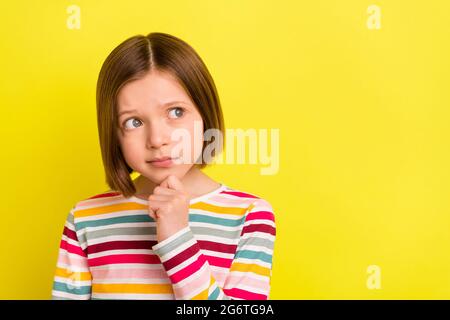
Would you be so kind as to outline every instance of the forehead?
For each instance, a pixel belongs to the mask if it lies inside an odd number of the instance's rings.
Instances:
[[[142,107],[149,107],[161,105],[170,101],[183,101],[187,103],[191,103],[190,98],[184,89],[174,76],[169,73],[156,70],[152,70],[143,77],[132,81],[124,85],[119,92],[117,98],[117,102],[119,111],[126,108],[131,107],[139,108]]]

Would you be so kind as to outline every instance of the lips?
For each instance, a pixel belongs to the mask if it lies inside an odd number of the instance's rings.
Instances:
[[[163,157],[161,158],[156,158],[152,160],[148,161],[151,162],[160,162],[171,159],[173,158],[169,157]]]
[[[169,168],[176,164],[179,164],[172,161],[177,159],[179,158],[165,157],[161,157],[163,158],[155,158],[152,160],[147,162],[155,168]]]

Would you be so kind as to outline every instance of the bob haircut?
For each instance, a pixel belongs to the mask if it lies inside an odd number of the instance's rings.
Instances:
[[[129,175],[134,171],[126,162],[120,147],[118,136],[118,115],[117,96],[122,86],[131,81],[142,78],[147,73],[155,69],[159,71],[169,72],[181,85],[194,103],[202,118],[204,131],[211,129],[218,129],[222,134],[222,140],[213,142],[204,140],[201,154],[210,143],[215,143],[211,156],[216,157],[217,151],[222,152],[225,139],[224,134],[224,120],[217,91],[213,80],[206,66],[200,57],[190,45],[175,36],[163,33],[155,32],[146,36],[138,35],[129,38],[117,46],[108,56],[104,62],[99,74],[96,91],[97,120],[100,146],[106,177],[106,182],[111,189],[120,192],[126,197],[136,194],[136,189]],[[207,162],[202,161],[193,165],[203,168],[207,166]]]

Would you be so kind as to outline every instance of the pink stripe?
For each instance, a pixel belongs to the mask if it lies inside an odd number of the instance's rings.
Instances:
[[[247,217],[246,220],[267,219],[266,220],[274,221],[274,216],[272,212],[268,211],[256,211],[254,212],[250,212]]]
[[[93,278],[98,279],[111,279],[115,278],[116,279],[122,278],[145,279],[168,279],[167,274],[164,269],[155,269],[133,268],[132,267],[125,269],[100,269],[92,268],[91,271]]]
[[[183,286],[182,287],[174,288],[174,292],[176,292],[178,297],[179,296],[184,297],[190,299],[188,298],[193,298],[188,293],[192,292],[197,289],[205,286],[205,283],[207,283],[209,288],[209,286],[211,277],[209,268],[207,267],[202,273],[202,275],[197,279],[192,280],[194,281],[189,282]]]
[[[201,268],[203,264],[208,263],[205,259],[204,255],[200,254],[197,259],[194,262],[182,269],[170,276],[172,283],[177,283],[182,280],[185,279],[196,272]]]
[[[245,205],[244,204],[248,206],[255,201],[253,198],[249,199],[243,198],[226,198],[219,194],[211,197],[210,200],[214,201],[214,204],[217,203],[223,204],[225,206],[227,205],[232,206],[234,205],[239,207],[243,207]]]
[[[123,198],[123,196],[121,195],[114,195],[116,196],[111,196],[99,198],[95,198],[83,200],[77,203],[77,208],[83,208],[89,206],[94,206],[106,204],[112,201],[113,200],[118,200]]]
[[[78,268],[83,268],[88,269],[88,265],[86,259],[77,255],[71,256],[70,257],[66,251],[61,251],[58,257],[57,265],[61,268],[63,269],[67,269],[75,267]]]
[[[118,255],[110,255],[102,257],[95,258],[89,259],[89,264],[91,267],[95,266],[111,264],[130,263],[138,263],[159,264],[161,263],[157,255],[139,254],[120,254]]]
[[[60,248],[65,250],[70,253],[76,254],[83,257],[87,257],[86,256],[84,252],[80,247],[70,244],[66,241],[61,239]]]
[[[212,274],[219,286],[223,286],[227,278],[227,274],[223,273],[224,272],[219,272],[216,270],[214,270],[212,266],[210,266],[211,272]],[[227,270],[228,272],[228,269]]]
[[[226,281],[226,283],[224,286],[232,288],[241,285],[248,287],[251,287],[267,291],[267,293],[270,289],[269,280],[270,279],[266,278],[267,281],[263,281],[258,279],[254,279],[248,276],[244,277],[241,275],[237,275],[232,272],[231,272]]]
[[[243,299],[248,300],[267,300],[267,296],[262,294],[251,292],[237,288],[233,288],[231,289],[223,289],[224,293],[229,296]]]

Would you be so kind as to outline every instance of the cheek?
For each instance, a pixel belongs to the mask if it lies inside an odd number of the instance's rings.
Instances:
[[[140,144],[138,139],[129,137],[125,135],[120,139],[121,147],[124,157],[127,162],[133,162],[139,159],[142,147],[141,149],[139,146]]]
[[[200,120],[196,119],[195,120],[191,119],[178,128],[184,129],[180,134],[181,135],[176,134],[174,140],[174,154],[179,154],[178,150],[180,150],[185,162],[191,164],[201,155],[203,146],[203,123],[200,117]]]
[[[192,154],[196,155],[196,157],[200,154],[202,150],[204,137],[203,136],[203,123],[201,119],[196,119],[191,125],[189,129],[188,129],[190,133],[190,142],[191,150]]]

